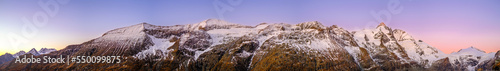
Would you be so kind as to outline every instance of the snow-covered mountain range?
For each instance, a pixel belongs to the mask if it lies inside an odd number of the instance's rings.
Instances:
[[[106,56],[113,55],[129,57],[124,63],[114,64],[73,64],[50,67],[51,64],[33,64],[31,69],[52,70],[99,70],[103,69],[120,70],[200,70],[251,70],[255,71],[270,70],[387,70],[391,71],[396,70],[457,70],[461,71],[466,70],[498,70],[500,57],[499,52],[495,53],[487,53],[474,47],[466,48],[451,54],[446,54],[421,40],[416,40],[408,33],[400,29],[393,29],[382,23],[376,27],[357,31],[348,31],[335,25],[327,27],[317,21],[294,24],[275,23],[273,24],[264,23],[254,26],[249,26],[237,24],[215,19],[209,19],[199,23],[183,25],[167,26],[158,26],[144,23],[116,29],[106,32],[102,36],[78,45],[70,45],[63,49],[49,53],[45,52],[37,52],[40,54],[45,54],[51,56],[65,55],[74,56],[78,55],[97,56]],[[24,64],[13,64],[13,65],[1,64],[0,68],[10,70],[23,70]],[[36,50],[28,52],[36,55]],[[12,56],[19,56],[17,53]]]
[[[0,64],[2,64],[12,60],[14,60],[14,58],[16,58],[22,55],[29,54],[31,54],[35,56],[46,54],[50,53],[51,52],[56,51],[56,49],[52,48],[43,48],[39,51],[38,51],[34,48],[32,49],[27,53],[24,51],[20,51],[14,54],[7,53],[0,56]]]
[[[11,55],[15,58],[17,58],[19,56],[27,54],[33,54],[35,56],[46,54],[50,53],[51,52],[56,51],[56,49],[52,48],[42,48],[38,51],[34,48],[31,49],[31,50],[26,53],[25,51],[20,51],[18,52],[13,55]]]

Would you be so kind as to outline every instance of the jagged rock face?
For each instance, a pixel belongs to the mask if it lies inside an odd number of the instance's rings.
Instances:
[[[24,51],[20,51],[12,55],[15,59],[16,58],[19,56],[27,54],[32,54],[36,56],[51,53],[49,52],[58,51],[56,49],[52,48],[42,48],[38,51],[34,48],[33,48],[27,53]]]
[[[380,66],[380,69],[385,70],[406,70],[409,68],[416,68],[424,66],[423,64],[414,64],[410,65],[411,62],[415,63],[416,62],[418,63],[419,61],[414,60],[411,58],[412,56],[408,54],[408,50],[414,50],[409,48],[413,48],[418,46],[415,44],[411,46],[407,47],[403,47],[400,43],[402,43],[400,41],[414,42],[411,37],[401,30],[393,30],[385,25],[386,24],[381,23],[376,29],[366,29],[359,31],[354,31],[352,35],[354,39],[352,42],[356,44],[358,46],[351,46],[357,49],[351,52],[351,54],[358,54],[356,55],[364,54],[364,58],[370,57],[370,59],[362,59],[359,57],[357,57],[361,59],[357,59],[366,61],[371,59],[376,64],[369,62],[365,64],[362,63],[361,65],[365,65],[365,70],[373,70],[372,68],[378,69],[376,68]],[[410,37],[412,39],[406,39],[406,38]],[[416,57],[422,57],[420,56],[413,56]],[[405,38],[404,40],[400,38]],[[372,66],[367,66],[367,65],[371,65]]]
[[[14,60],[14,56],[11,54],[7,53],[1,56],[0,57],[0,64],[2,64],[12,60],[13,58]]]
[[[36,49],[34,48],[32,49],[27,53],[35,55],[36,56],[40,55]]]
[[[498,52],[495,54],[495,58],[494,61],[496,61],[492,64],[494,64],[492,68],[494,70],[500,70],[500,51],[496,51]]]
[[[14,57],[18,57],[18,56],[26,54],[26,52],[25,51],[21,51],[16,53],[12,56]]]
[[[438,60],[432,63],[432,65],[430,69],[440,71],[452,71],[463,70],[458,68],[458,67],[453,66],[449,58],[444,58],[439,60]]]
[[[500,70],[500,51],[497,51],[496,54],[494,54],[493,58],[490,59],[486,58],[481,60],[485,60],[481,62],[480,60],[480,62],[476,68],[476,69],[481,70]],[[492,55],[490,54],[492,53],[488,54],[486,55]]]
[[[52,48],[41,48],[38,52],[38,53],[43,54],[47,54],[54,51],[58,51],[56,49]]]
[[[68,65],[64,64],[4,64],[0,65],[1,70],[105,70],[166,70],[170,71],[175,70],[195,70],[239,71],[288,70],[300,71],[319,70],[351,70],[355,71],[364,70],[386,70],[390,71],[397,70],[469,70],[465,66],[476,66],[486,69],[493,69],[498,62],[492,61],[494,59],[498,60],[498,55],[494,58],[488,54],[481,54],[466,58],[478,57],[482,57],[470,60],[459,61],[457,65],[454,61],[467,55],[447,55],[433,47],[421,41],[416,41],[409,34],[402,30],[397,29],[393,30],[382,23],[376,28],[350,32],[335,25],[327,27],[316,21],[296,24],[270,24],[264,23],[254,26],[247,26],[236,24],[214,19],[210,19],[199,23],[193,24],[169,26],[159,26],[143,23],[109,31],[97,38],[78,45],[70,45],[63,49],[45,54],[47,56],[56,57],[60,55],[67,56],[85,55],[86,56],[103,56],[114,55],[128,57],[124,62],[116,64],[79,64],[73,63]],[[493,59],[488,61],[484,59]]]
[[[335,40],[331,39],[334,35],[330,35],[327,31],[334,31],[325,29],[320,23],[314,22],[305,23],[297,24],[297,26],[293,26],[283,25],[285,29],[282,31],[288,31],[278,35],[277,37],[272,37],[265,42],[263,44],[256,52],[252,62],[251,70],[283,70],[281,69],[288,70],[360,70],[353,58],[347,51],[339,46]],[[295,30],[297,29],[303,29],[301,30]]]

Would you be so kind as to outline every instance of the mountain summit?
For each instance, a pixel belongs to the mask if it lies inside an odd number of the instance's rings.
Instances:
[[[477,48],[476,48],[472,46],[470,47],[465,49],[461,49],[457,52],[451,53],[454,54],[464,54],[475,55],[479,55],[486,54],[486,52]]]
[[[36,56],[40,55],[36,49],[34,48],[32,48],[28,53],[32,54]]]
[[[479,49],[472,46],[471,47],[464,49],[459,50],[458,53],[465,52],[473,52],[486,53],[485,51]]]
[[[385,26],[387,26],[382,22],[376,27]]]
[[[182,25],[168,26],[160,26],[144,23],[116,29],[106,32],[102,36],[77,45],[70,45],[63,49],[45,54],[47,56],[56,57],[60,55],[72,57],[79,56],[119,56],[127,58],[122,60],[122,63],[108,63],[94,64],[90,63],[80,64],[76,63],[62,64],[52,64],[40,63],[36,64],[6,63],[0,65],[0,70],[139,70],[163,70],[172,71],[176,70],[185,71],[205,71],[209,70],[220,71],[254,71],[277,70],[305,71],[328,70],[326,71],[338,70],[361,71],[359,70],[378,71],[421,70],[441,71],[488,70],[494,70],[500,63],[494,61],[500,59],[493,53],[486,53],[474,48],[463,49],[456,54],[446,54],[432,46],[422,41],[415,40],[409,33],[399,29],[394,30],[382,23],[377,27],[354,31],[349,31],[337,26],[324,27],[322,23],[315,21],[296,24],[274,23],[276,24],[261,24],[254,26],[249,26],[231,23],[225,21],[214,19],[210,19],[198,23]],[[479,52],[483,54],[472,54]]]

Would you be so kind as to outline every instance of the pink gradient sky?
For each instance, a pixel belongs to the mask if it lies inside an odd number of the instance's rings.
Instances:
[[[326,26],[337,25],[350,31],[359,30],[365,28],[373,28],[379,23],[367,23],[376,20],[370,13],[372,11],[386,10],[388,5],[392,1],[399,1],[400,5],[403,9],[401,13],[392,15],[390,23],[385,23],[394,29],[401,29],[406,31],[415,38],[422,40],[446,53],[448,53],[472,46],[488,52],[495,52],[500,50],[500,16],[500,0],[427,0],[405,0],[349,1],[345,0],[337,1],[320,1],[278,0],[245,0],[238,4],[230,5],[225,8],[231,8],[234,10],[223,13],[225,21],[247,25],[256,25],[263,22],[272,23],[283,23],[294,24],[311,21],[318,21],[322,23]],[[100,36],[107,31],[117,28],[128,26],[144,22],[150,23],[156,25],[168,26],[172,25],[197,23],[210,18],[221,18],[217,13],[213,3],[219,0],[187,1],[150,1],[128,0],[109,0],[105,1],[95,0],[72,0],[70,3],[60,6],[60,10],[56,17],[51,17],[47,26],[39,28],[39,32],[34,38],[30,38],[28,42],[17,48],[13,48],[6,35],[0,35],[0,55],[6,52],[13,53],[23,50],[27,51],[33,48],[39,49],[44,47],[61,49],[68,45],[81,43]],[[14,33],[21,34],[21,29],[23,25],[21,18],[31,16],[38,11],[42,11],[37,2],[29,0],[2,0],[0,3],[0,34]],[[226,5],[228,2],[223,1]]]

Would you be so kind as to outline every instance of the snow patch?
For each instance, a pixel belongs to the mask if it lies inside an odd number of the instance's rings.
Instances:
[[[215,29],[207,31],[207,32],[210,36],[212,39],[211,38],[212,46],[213,46],[217,45],[222,44],[226,41],[224,40],[228,40],[235,37],[241,37],[247,35],[247,36],[251,35],[258,34],[259,30],[266,28],[269,25],[260,25],[254,28],[238,28],[222,29]]]
[[[356,55],[361,54],[358,52],[361,52],[359,48],[360,47],[351,47],[347,46],[343,48],[354,58],[354,59],[358,66],[362,64],[359,63],[359,59],[357,59],[358,56]]]
[[[107,32],[102,36],[95,40],[98,41],[107,41],[105,40],[112,41],[138,41],[140,39],[144,39],[146,35],[146,33],[142,31],[146,30],[144,28],[144,24],[146,23],[141,23],[143,24],[139,24],[122,28],[112,30]],[[140,41],[139,42],[140,44]]]
[[[332,47],[333,43],[332,45],[331,42],[327,39],[317,39],[315,40],[310,42],[310,48],[322,50]]]
[[[201,54],[202,54],[208,51],[212,50],[212,48],[207,48],[209,49],[206,49],[202,51],[195,51],[194,59],[197,60]]]
[[[149,47],[148,49],[144,50],[133,56],[133,57],[141,59],[143,59],[148,56],[151,55],[157,55],[157,53],[160,53],[159,56],[166,56],[167,53],[171,51],[172,50],[167,50],[168,48],[172,46],[175,42],[172,42],[168,41],[172,38],[167,39],[161,38],[156,38],[153,36],[148,35],[149,39],[150,37],[154,45]],[[171,37],[173,37],[172,35]],[[157,52],[158,51],[160,52]]]

